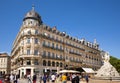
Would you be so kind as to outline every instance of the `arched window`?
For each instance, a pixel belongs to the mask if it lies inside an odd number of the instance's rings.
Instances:
[[[46,62],[47,61],[43,60],[43,66],[46,66]]]
[[[51,63],[52,62],[48,61],[48,66],[51,66]]]
[[[59,62],[56,62],[56,66],[58,67],[59,66]]]
[[[63,65],[61,61],[60,66],[61,68]]]
[[[53,60],[52,65],[54,68],[55,66],[55,62]]]

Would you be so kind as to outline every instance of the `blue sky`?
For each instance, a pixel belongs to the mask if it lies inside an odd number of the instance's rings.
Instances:
[[[14,41],[19,30],[22,24],[23,19],[26,13],[32,9],[32,4],[36,5],[35,6],[35,11],[37,11],[41,16],[44,24],[48,25],[51,27],[57,26],[57,29],[62,32],[63,31],[64,31],[71,36],[79,38],[84,38],[89,41],[92,42],[93,42],[94,39],[97,39],[97,41],[100,45],[100,48],[110,53],[110,55],[114,56],[115,57],[120,58],[120,37],[119,39],[120,33],[120,0],[0,0],[0,46],[0,52],[6,52],[9,54],[10,54],[12,47],[13,41]]]

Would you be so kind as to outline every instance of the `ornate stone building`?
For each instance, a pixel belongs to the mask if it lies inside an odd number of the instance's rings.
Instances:
[[[11,66],[10,61],[10,56],[6,53],[0,53],[0,76],[6,74],[10,74],[10,64]]]
[[[66,68],[71,68],[76,69],[74,68],[89,67],[95,69],[96,69],[100,68],[101,64],[101,58],[100,54],[99,45],[98,45],[95,40],[93,43],[89,42],[84,39],[79,39],[70,36],[64,32],[61,32],[55,27],[52,28],[44,24],[43,23],[41,17],[33,8],[32,10],[27,13],[23,19],[23,23],[17,36],[13,44],[11,55],[12,58],[11,63],[12,68],[11,69],[13,73],[17,73],[20,74],[20,77],[24,76],[25,74],[29,74],[33,75],[34,71],[35,73],[42,72],[48,72],[55,71]]]

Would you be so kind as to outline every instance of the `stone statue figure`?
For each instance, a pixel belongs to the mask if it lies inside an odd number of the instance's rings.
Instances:
[[[108,52],[102,51],[101,50],[102,61],[103,59],[103,64],[99,70],[98,70],[96,75],[94,76],[102,78],[103,76],[103,78],[112,77],[120,77],[119,74],[114,67],[110,64],[109,59],[110,61],[110,56]]]
[[[108,54],[107,52],[102,55],[103,62],[109,62],[110,58],[109,52]]]

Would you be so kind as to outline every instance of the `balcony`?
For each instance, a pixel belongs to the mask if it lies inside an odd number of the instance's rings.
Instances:
[[[20,58],[40,58],[40,55],[22,55],[20,56],[18,57]]]
[[[48,59],[59,60],[64,60],[64,59],[56,57],[48,56],[43,55],[42,58]]]
[[[45,35],[41,35],[43,38],[53,41],[61,43],[64,43],[62,41],[57,39],[53,38],[50,37]]]
[[[68,53],[80,56],[83,56],[81,54],[69,51],[71,52]]]
[[[50,49],[57,50],[63,52],[64,52],[64,50],[59,48],[57,48],[50,46],[43,44],[43,46]]]

